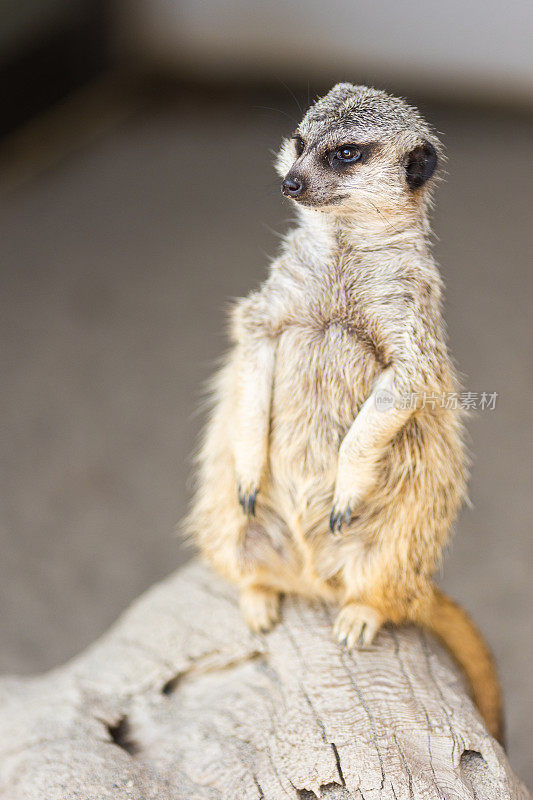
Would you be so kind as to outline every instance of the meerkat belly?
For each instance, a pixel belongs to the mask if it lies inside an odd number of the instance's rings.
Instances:
[[[339,446],[345,434],[353,422],[360,406],[367,397],[379,367],[373,355],[351,330],[337,322],[317,327],[294,324],[280,335],[278,343],[271,415],[271,432],[269,452],[272,487],[278,506],[282,507],[284,515],[313,516],[313,509],[322,514],[323,506],[330,504],[336,475]]]

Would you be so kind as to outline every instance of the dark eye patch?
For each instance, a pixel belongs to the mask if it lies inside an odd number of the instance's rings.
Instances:
[[[301,156],[304,150],[305,146],[305,144],[300,134],[294,134],[291,138],[295,141],[295,145],[297,154],[299,156]]]
[[[342,169],[354,165],[365,163],[379,147],[378,143],[373,142],[362,144],[351,143],[341,144],[332,149],[327,152],[325,158],[331,168],[338,169]]]
[[[361,152],[359,148],[355,146],[345,146],[337,149],[333,155],[333,158],[343,163],[353,163],[361,159]]]

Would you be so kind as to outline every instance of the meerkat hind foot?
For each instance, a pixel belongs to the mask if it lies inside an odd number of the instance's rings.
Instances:
[[[334,623],[334,633],[339,643],[349,649],[363,649],[371,645],[384,620],[381,614],[375,609],[366,605],[354,602],[350,602],[342,607]]]
[[[280,614],[280,598],[279,593],[271,589],[257,586],[251,586],[242,590],[240,596],[240,607],[244,618],[248,625],[254,632],[261,633],[265,633],[272,629],[279,620]]]

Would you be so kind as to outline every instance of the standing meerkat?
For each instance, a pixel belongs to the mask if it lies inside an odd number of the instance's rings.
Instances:
[[[281,593],[294,593],[339,604],[334,630],[339,641],[348,648],[369,646],[383,623],[416,623],[434,631],[445,643],[467,674],[474,699],[492,734],[501,738],[501,700],[497,674],[488,648],[466,613],[434,586],[433,577],[465,491],[466,467],[460,411],[440,399],[457,390],[456,376],[447,351],[441,313],[441,278],[428,246],[430,200],[441,151],[440,142],[415,108],[381,91],[342,82],[309,109],[292,137],[283,142],[277,161],[283,193],[295,202],[300,223],[284,238],[282,249],[261,289],[236,302],[231,315],[232,349],[213,383],[213,409],[199,454],[198,486],[186,526],[202,553],[221,574],[239,586],[242,612],[252,630],[267,631],[279,618]]]

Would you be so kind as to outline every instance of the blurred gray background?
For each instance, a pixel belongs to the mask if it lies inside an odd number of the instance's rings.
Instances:
[[[141,591],[189,558],[173,532],[188,503],[192,455],[203,417],[197,413],[203,384],[225,346],[224,319],[228,300],[258,286],[291,218],[291,207],[280,195],[271,154],[311,99],[337,80],[367,81],[409,97],[442,133],[449,157],[447,181],[439,190],[434,223],[435,249],[447,286],[446,315],[451,346],[468,390],[499,393],[496,410],[473,413],[469,426],[474,459],[471,486],[472,508],[464,509],[442,577],[443,586],[471,612],[495,650],[506,694],[510,758],[519,775],[533,788],[533,637],[532,449],[530,416],[533,387],[531,340],[531,220],[533,216],[533,63],[529,55],[533,20],[531,4],[510,3],[502,21],[495,3],[441,6],[427,2],[318,4],[213,2],[203,3],[146,0],[129,5],[55,3],[16,3],[0,47],[0,85],[10,90],[3,112],[0,156],[1,330],[0,661],[1,671],[29,673],[56,666],[94,640]]]

